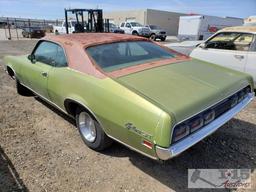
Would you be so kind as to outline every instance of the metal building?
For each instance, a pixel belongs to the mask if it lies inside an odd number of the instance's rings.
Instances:
[[[149,9],[145,9],[143,10],[135,10],[121,11],[105,12],[104,14],[104,18],[108,18],[111,22],[117,25],[125,21],[135,21],[140,23],[144,25],[148,24],[157,25],[166,30],[168,35],[175,35],[175,37],[178,33],[179,21],[179,16],[183,16],[188,14],[165,11]]]

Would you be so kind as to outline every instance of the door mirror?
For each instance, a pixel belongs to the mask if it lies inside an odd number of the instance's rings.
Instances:
[[[29,55],[28,54],[28,59],[33,63],[35,63],[36,59],[35,61],[35,55],[33,54]]]
[[[207,44],[205,43],[201,43],[201,45],[200,43],[198,47],[203,48],[201,49],[206,49],[207,48]]]

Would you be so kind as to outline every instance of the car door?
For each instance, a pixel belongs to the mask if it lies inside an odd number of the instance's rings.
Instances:
[[[59,45],[57,45],[57,54],[54,67],[53,68],[48,76],[48,88],[47,86],[49,96],[49,100],[59,106],[63,105],[63,100],[64,98],[63,91],[61,88],[63,83],[63,75],[67,74],[66,73],[67,67],[68,66],[67,61],[66,55],[64,49]]]
[[[24,76],[24,80],[27,86],[31,88],[34,92],[43,97],[47,99],[49,99],[48,90],[47,92],[48,80],[49,74],[55,64],[56,57],[57,53],[57,45],[54,43],[47,41],[40,41],[34,50],[31,55],[31,64],[24,68],[22,72]]]
[[[125,29],[125,33],[130,34],[132,34],[132,27],[130,23],[126,23],[125,26],[124,31]]]
[[[245,68],[245,72],[248,73],[253,76],[255,86],[256,84],[256,35],[254,35],[254,39],[248,52],[247,61]]]
[[[206,61],[236,70],[240,71],[244,71],[247,58],[248,46],[240,46],[241,42],[248,34],[229,32],[230,33],[224,32],[222,32],[215,35],[202,46],[199,45],[198,47],[191,52],[190,56],[198,59]]]

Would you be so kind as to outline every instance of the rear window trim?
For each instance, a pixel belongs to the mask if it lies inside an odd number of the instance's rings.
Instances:
[[[122,70],[125,68],[115,70],[111,72],[104,71],[100,65],[96,62],[90,54],[87,49],[93,47],[99,46],[100,45],[104,45],[116,43],[129,42],[138,42],[142,41],[143,42],[148,42],[153,43],[153,44],[162,48],[174,55],[173,59],[179,59],[179,57],[186,56],[184,57],[190,58],[190,57],[177,52],[162,45],[157,44],[159,43],[152,42],[152,41],[148,39],[143,38],[141,39],[136,39],[118,40],[109,42],[105,42],[97,43],[87,46],[84,47],[83,49],[84,49],[87,56],[88,56],[92,63],[96,68],[104,74],[111,74],[113,72]],[[137,65],[139,66],[149,62],[144,62],[146,63],[141,63]],[[154,62],[160,61],[165,59],[158,59]],[[125,67],[127,68],[134,67],[132,66],[128,66],[130,67]]]

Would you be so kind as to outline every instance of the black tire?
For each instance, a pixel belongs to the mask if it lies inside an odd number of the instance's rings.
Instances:
[[[151,34],[149,38],[153,41],[157,40],[156,39],[156,35],[154,33],[152,34]]]
[[[133,35],[139,36],[138,32],[137,31],[133,31],[132,34]]]
[[[76,125],[83,140],[86,145],[90,148],[96,151],[101,151],[105,149],[111,145],[113,141],[107,136],[103,130],[100,125],[95,118],[84,109],[80,107],[78,107],[76,111],[76,117],[75,115],[76,121]],[[78,123],[82,121],[78,119],[81,115],[85,115],[85,114],[89,117],[90,117],[94,124],[95,130],[95,138],[93,141],[89,141],[86,137],[83,130],[82,125]]]
[[[16,81],[16,86],[17,92],[19,95],[26,96],[32,96],[35,95],[31,92],[33,91],[31,91],[25,87],[21,84],[20,83],[17,79]]]
[[[161,40],[161,41],[165,41],[166,39],[166,37],[162,37]]]

